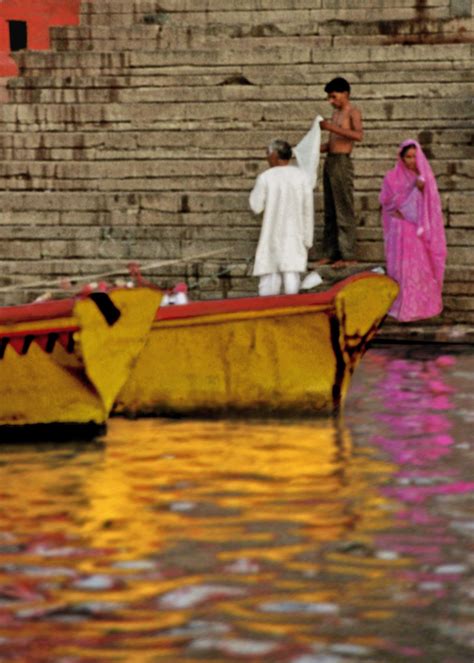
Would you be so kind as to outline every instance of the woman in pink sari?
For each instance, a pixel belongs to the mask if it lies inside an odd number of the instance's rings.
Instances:
[[[440,199],[435,179],[431,168],[419,144],[413,140],[406,140],[400,145],[398,163],[385,175],[380,196],[382,208],[386,263],[388,275],[398,282],[401,290],[388,314],[403,322],[428,318],[438,315],[442,309],[442,292],[446,254],[446,243]]]

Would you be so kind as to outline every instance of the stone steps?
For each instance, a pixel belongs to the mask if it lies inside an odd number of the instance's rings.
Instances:
[[[134,25],[123,32],[105,25],[92,31],[89,27],[75,28],[58,27],[52,29],[52,45],[56,51],[95,51],[112,52],[127,48],[145,51],[152,51],[162,48],[175,48],[184,47],[196,49],[206,44],[217,47],[225,40],[232,46],[241,45],[246,47],[277,45],[284,38],[298,37],[300,43],[317,44],[321,46],[336,46],[343,43],[363,44],[369,41],[387,45],[401,43],[461,43],[473,40],[474,27],[471,21],[437,19],[418,23],[408,20],[393,21],[389,24],[382,22],[359,22],[337,21],[326,23],[298,23],[282,22],[281,26],[253,24],[238,26],[205,25],[194,27],[179,24],[162,26]]]
[[[410,0],[388,3],[380,1],[364,2],[323,1],[318,3],[283,0],[277,3],[258,3],[258,10],[253,2],[192,3],[188,2],[153,3],[133,2],[133,10],[117,3],[84,6],[80,30],[76,33],[72,30],[55,32],[56,46],[59,50],[95,48],[101,42],[107,41],[107,48],[112,50],[121,46],[123,39],[114,28],[125,25],[132,30],[130,38],[135,39],[135,29],[143,37],[148,34],[149,39],[141,44],[141,49],[152,50],[157,42],[163,47],[172,47],[183,43],[190,49],[206,41],[227,39],[245,42],[246,47],[252,47],[260,41],[268,44],[288,36],[297,36],[301,39],[316,35],[323,43],[324,37],[331,37],[331,46],[343,46],[348,44],[437,43],[474,40],[474,25],[471,8],[466,1],[433,0],[421,3]]]
[[[120,89],[147,88],[164,90],[168,87],[182,88],[224,86],[240,86],[259,85],[263,91],[266,86],[264,81],[271,77],[271,86],[282,85],[287,86],[300,85],[323,86],[331,75],[342,70],[338,64],[321,66],[314,64],[302,64],[296,70],[289,65],[261,65],[216,67],[211,71],[204,67],[161,67],[148,75],[140,72],[129,75],[103,76],[88,77],[59,74],[9,79],[8,86],[10,90],[24,89],[35,90],[59,89],[64,90]],[[380,62],[367,64],[364,71],[360,71],[360,62],[353,66],[348,63],[344,63],[344,73],[350,77],[354,86],[361,84],[382,86],[382,85],[422,83],[437,83],[440,89],[445,84],[472,80],[473,74],[469,63],[464,60],[447,63],[442,62],[429,64],[417,63],[404,67],[402,62]]]
[[[165,90],[169,87],[181,88],[248,85],[259,85],[263,91],[267,87],[266,81],[271,80],[270,87],[278,85],[293,86],[309,85],[314,87],[321,86],[318,91],[320,95],[326,80],[336,72],[340,72],[342,67],[336,64],[325,64],[324,69],[315,64],[300,64],[297,69],[290,65],[254,65],[219,67],[192,66],[162,67],[149,75],[133,74],[118,74],[114,76],[101,75],[101,71],[95,76],[78,76],[76,72],[71,75],[55,74],[33,76],[26,74],[22,77],[10,79],[7,86],[13,96],[17,90],[61,90],[65,93],[70,90],[106,90],[143,88]],[[440,90],[444,84],[472,81],[474,75],[470,61],[464,60],[431,62],[427,67],[426,62],[396,61],[366,63],[362,72],[359,64],[344,63],[344,72],[359,89],[360,84],[371,85],[381,85],[423,83],[437,83]],[[383,95],[382,88],[377,94]]]
[[[15,135],[10,132],[0,132],[0,148],[2,156],[6,150],[15,150],[17,161],[21,152],[25,152],[26,158],[33,157],[42,161],[57,160],[63,154],[76,160],[111,160],[119,160],[136,153],[137,160],[164,158],[176,159],[191,158],[204,159],[237,157],[247,159],[262,158],[262,152],[269,141],[277,136],[286,136],[291,144],[296,144],[309,127],[306,122],[293,123],[291,128],[286,124],[266,123],[251,131],[251,127],[237,128],[229,125],[214,129],[196,126],[185,133],[181,129],[173,127],[150,131],[125,129],[111,133],[98,129],[87,131],[65,131],[39,132],[29,141],[27,134]],[[469,124],[447,130],[434,127],[427,121],[421,136],[431,153],[431,157],[441,161],[459,156],[459,150],[464,149],[464,161],[473,157],[472,134]],[[367,138],[355,148],[360,162],[383,158],[384,153],[389,154],[413,128],[411,124],[389,125],[382,128],[369,127],[366,131]],[[375,155],[374,148],[379,148]]]
[[[98,2],[94,0],[82,0],[80,11],[81,15],[92,15],[118,13],[135,16],[140,13],[157,11],[168,12],[178,12],[190,14],[194,12],[206,13],[210,15],[217,10],[231,14],[237,10],[258,12],[268,10],[282,10],[291,11],[318,7],[335,12],[341,9],[380,9],[386,7],[384,0],[317,0],[258,0],[258,9],[255,0],[102,0]],[[426,0],[423,4],[425,12],[435,8],[443,7],[448,8],[453,4],[446,0]],[[412,8],[416,6],[415,0],[393,0],[390,5],[396,8]]]
[[[220,6],[216,5],[200,7],[198,4],[182,2],[169,8],[168,3],[162,2],[148,5],[136,2],[123,6],[118,3],[109,4],[102,1],[94,6],[85,4],[80,13],[81,24],[99,26],[107,25],[124,26],[136,23],[167,25],[174,22],[192,26],[205,25],[228,25],[232,26],[251,25],[272,25],[286,22],[291,16],[291,21],[301,24],[336,21],[363,22],[371,21],[375,18],[379,21],[447,19],[456,18],[456,13],[449,2],[427,2],[422,9],[414,0],[387,4],[386,2],[366,3],[341,2],[335,3],[316,3],[308,1],[301,4],[286,0],[280,3],[267,2],[263,8],[261,1],[257,10],[254,3],[227,2]]]
[[[239,38],[248,36],[253,37],[267,37],[312,35],[321,33],[332,34],[378,34],[394,37],[397,32],[411,34],[421,31],[434,34],[441,29],[445,31],[458,31],[472,26],[472,16],[459,17],[452,14],[447,6],[442,10],[427,10],[421,19],[412,2],[410,7],[400,9],[393,6],[388,7],[385,1],[385,16],[389,13],[388,20],[384,20],[384,15],[377,9],[365,8],[362,14],[350,7],[342,16],[332,10],[324,12],[320,9],[302,10],[287,9],[279,11],[272,10],[268,15],[259,10],[240,12],[235,11],[218,13],[212,12],[186,12],[168,13],[164,20],[148,21],[141,15],[136,15],[135,20],[127,26],[126,34],[132,39],[158,35],[168,32],[188,34],[190,38],[194,36]],[[51,36],[55,39],[66,40],[73,39],[99,42],[120,39],[125,36],[109,21],[100,24],[95,18],[93,23],[82,21],[80,25],[54,26],[51,30]]]
[[[32,135],[8,132],[0,133],[0,150],[15,150],[28,152],[28,158],[55,159],[62,151],[76,158],[87,158],[88,153],[94,160],[99,152],[103,155],[109,149],[111,155],[118,153],[119,158],[128,153],[143,150],[145,156],[147,150],[169,150],[171,155],[175,156],[177,149],[182,154],[199,156],[205,159],[207,154],[221,153],[226,158],[231,155],[246,156],[261,156],[261,146],[266,144],[275,137],[275,127],[258,127],[251,132],[227,126],[219,131],[203,130],[197,127],[195,131],[185,132],[179,129],[152,131],[125,131],[106,132],[99,130],[87,132],[53,132],[37,133]],[[450,128],[432,131],[430,135],[430,149],[438,152],[436,156],[446,158],[458,154],[459,148],[467,149],[466,156],[474,152],[472,144],[472,130],[469,124],[463,129]],[[379,147],[391,153],[406,135],[406,128],[400,128],[396,132],[392,126],[368,130],[363,143],[357,146],[357,158],[373,158],[373,147]],[[296,143],[308,126],[301,121],[299,130],[294,127],[286,134],[292,144]],[[455,150],[452,155],[448,152],[450,148]],[[156,153],[151,152],[152,158],[156,158]],[[54,155],[47,155],[51,151],[55,151]]]
[[[208,226],[222,224],[224,220],[246,219],[247,223],[241,225],[256,228],[255,224],[249,215],[248,204],[248,190],[222,192],[203,190],[190,192],[183,201],[183,191],[138,192],[130,193],[90,191],[88,197],[80,192],[69,191],[45,192],[0,192],[0,199],[2,206],[2,225],[16,227],[25,230],[25,225],[34,221],[35,228],[47,225],[73,229],[87,227],[102,227],[109,233],[117,226],[129,227],[132,218],[137,220],[139,226],[166,226],[181,225],[184,217],[190,225]],[[464,193],[449,191],[444,197],[444,211],[449,218],[458,215],[461,220],[463,210],[474,202],[473,191]],[[356,211],[365,218],[379,213],[378,194],[355,191]],[[363,225],[358,230],[375,227],[380,231],[380,218],[377,223]],[[474,224],[471,216],[463,225],[456,227],[472,228]],[[322,207],[321,197],[316,196],[316,210],[321,213]],[[322,229],[318,225],[317,233]]]
[[[23,76],[9,81],[9,103],[0,105],[0,200],[3,237],[0,243],[1,283],[16,275],[96,273],[132,261],[164,260],[231,246],[231,256],[188,268],[177,266],[157,268],[156,278],[177,280],[197,270],[201,276],[215,273],[217,265],[232,262],[232,295],[255,292],[255,282],[245,274],[259,235],[259,221],[248,210],[248,195],[257,173],[265,168],[264,149],[271,139],[279,135],[294,143],[306,132],[316,113],[330,115],[323,87],[332,76],[344,75],[354,84],[353,99],[364,111],[365,140],[354,151],[358,251],[370,267],[384,260],[378,196],[382,174],[393,165],[398,142],[410,135],[422,140],[439,180],[450,250],[446,279],[447,307],[442,320],[474,320],[474,305],[469,283],[474,278],[472,228],[474,156],[472,142],[472,69],[471,18],[455,15],[463,0],[427,0],[416,15],[414,0],[347,2],[343,0],[141,0],[98,0],[82,3],[80,27],[52,29],[53,53],[24,52],[15,56]],[[322,228],[322,187],[316,192],[316,257],[320,248]],[[220,290],[211,280],[201,287],[209,296]],[[403,45],[396,40],[422,40],[441,42]]]
[[[115,130],[128,129],[172,129],[184,122],[191,130],[210,122],[209,130],[218,130],[220,122],[222,127],[231,126],[238,128],[269,125],[281,130],[286,127],[287,131],[293,129],[293,121],[299,127],[303,121],[307,125],[324,106],[312,99],[304,100],[293,99],[274,102],[248,100],[237,104],[237,99],[218,102],[170,102],[87,104],[74,105],[62,104],[13,104],[0,106],[0,131],[14,131],[20,122],[25,130],[36,131],[93,130],[115,124]],[[406,126],[406,116],[413,118],[409,125],[418,130],[430,127],[438,127],[455,116],[458,126],[472,121],[472,105],[468,98],[446,98],[416,99],[372,100],[364,110],[367,126],[379,122],[389,122],[391,126]]]
[[[58,63],[51,59],[43,61],[40,53],[24,53],[17,57],[23,72],[21,77],[9,79],[8,88],[59,88],[63,89],[104,87],[114,89],[120,87],[152,87],[159,91],[164,87],[180,87],[184,88],[221,86],[248,87],[259,85],[263,88],[281,85],[291,86],[296,85],[313,86],[322,85],[334,71],[344,71],[355,84],[392,83],[408,84],[420,81],[431,81],[441,86],[446,83],[473,79],[472,62],[474,47],[468,44],[447,44],[436,48],[437,58],[429,59],[430,46],[409,46],[407,55],[401,46],[346,48],[330,59],[324,49],[259,49],[251,56],[227,50],[224,54],[220,48],[199,52],[194,59],[186,52],[174,51],[134,54],[133,61],[119,54],[91,53],[72,54],[55,53]],[[203,61],[206,55],[216,60],[211,67]],[[278,54],[278,60],[271,61],[272,52]],[[230,62],[220,62],[224,57]]]
[[[14,162],[2,165],[0,172],[0,185],[3,191],[13,192],[32,191],[43,191],[72,192],[87,191],[88,195],[112,192],[135,193],[151,191],[159,192],[158,197],[164,193],[178,192],[188,196],[197,192],[205,196],[220,192],[243,192],[248,195],[256,174],[262,167],[262,160],[237,161],[232,169],[228,167],[228,160],[218,159],[198,160],[189,159],[184,162],[176,160],[136,161],[130,164],[125,161],[93,162],[36,162],[30,165],[26,162]],[[445,209],[450,211],[458,226],[465,223],[472,204],[472,179],[474,172],[474,160],[467,160],[453,166],[453,162],[436,160],[435,169]],[[378,224],[378,215],[370,213],[375,209],[382,176],[394,163],[391,159],[356,162],[357,194],[364,219],[369,224]],[[463,203],[458,212],[449,208],[450,197],[455,194]]]
[[[148,51],[112,52],[54,52],[22,51],[15,54],[15,59],[24,74],[27,69],[57,71],[64,69],[89,69],[90,75],[115,68],[119,74],[129,68],[191,65],[196,66],[209,66],[209,61],[214,66],[257,64],[271,64],[277,66],[285,63],[294,66],[306,63],[324,64],[329,63],[364,63],[392,61],[415,62],[436,62],[446,60],[446,56],[455,61],[469,61],[472,57],[473,46],[469,43],[449,44],[440,44],[435,48],[425,44],[414,44],[408,48],[402,45],[390,45],[360,46],[352,48],[328,50],[305,44],[300,45],[300,39],[293,39],[284,46],[280,45],[260,46],[250,50],[239,40],[233,40],[223,48],[172,49]]]
[[[118,211],[99,214],[93,211],[74,212],[72,208],[34,214],[35,222],[33,234],[30,221],[32,213],[12,212],[6,215],[2,226],[3,240],[41,239],[64,240],[69,239],[92,240],[98,235],[111,250],[116,250],[114,242],[122,239],[134,243],[140,243],[148,235],[151,240],[159,234],[163,239],[205,237],[211,241],[216,238],[215,229],[219,228],[218,238],[223,239],[231,237],[248,241],[258,239],[258,229],[248,210],[248,192],[226,192],[241,209],[216,211],[205,209],[218,201],[199,191],[195,192],[186,189],[187,200],[191,210],[199,203],[199,211],[180,212],[182,211],[166,212],[143,208],[131,211]],[[464,215],[456,215],[456,201],[449,198],[444,200],[444,212],[449,224],[446,233],[451,249],[457,248],[457,257],[460,262],[471,265],[469,241],[474,223]],[[359,191],[355,198],[355,207],[359,220],[357,234],[361,249],[376,240],[381,242],[382,234],[377,195],[368,196]],[[315,208],[316,228],[315,233],[316,243],[320,243],[322,236],[322,202],[318,201]],[[184,194],[183,190],[176,192],[162,192],[161,196],[175,197],[180,204]],[[88,194],[93,198],[105,194],[91,189]],[[472,204],[474,200],[472,193],[465,196],[465,202]],[[379,251],[381,246],[372,246],[372,250]],[[129,224],[133,222],[135,226],[132,233]],[[12,253],[8,253],[10,258],[15,257]],[[461,262],[461,254],[465,257]]]
[[[196,85],[188,87],[176,86],[161,88],[150,86],[87,88],[78,89],[70,88],[39,88],[33,89],[21,88],[13,89],[10,98],[11,102],[34,104],[101,104],[118,103],[122,104],[139,103],[218,103],[228,101],[260,101],[264,102],[297,101],[312,101],[319,104],[325,104],[325,95],[323,88],[325,79],[321,78],[319,82],[311,84],[249,85]],[[383,87],[376,84],[357,84],[357,103],[391,99],[395,100],[418,99],[422,95],[424,99],[469,98],[474,80],[474,71],[460,69],[457,76],[452,73],[449,81],[441,83],[420,81],[411,83],[405,82],[385,83]]]
[[[63,253],[63,247],[66,242],[75,242],[74,258],[93,253],[95,243],[97,247],[97,255],[101,258],[128,258],[132,252],[136,254],[144,250],[139,243],[144,240],[154,241],[179,239],[188,241],[202,239],[204,233],[208,240],[215,232],[215,228],[220,228],[219,236],[222,241],[239,241],[248,248],[250,242],[257,242],[259,233],[258,229],[251,225],[245,226],[238,215],[219,214],[214,217],[207,215],[206,224],[202,223],[201,217],[195,219],[186,217],[186,229],[177,230],[176,227],[165,227],[163,223],[154,225],[150,219],[146,219],[146,226],[136,228],[133,238],[133,243],[138,244],[132,249],[129,243],[130,233],[127,225],[117,225],[105,231],[103,227],[66,227],[55,225],[43,225],[35,227],[35,237],[34,241],[27,227],[20,228],[16,225],[2,226],[2,241],[19,242],[11,247],[13,252],[17,251],[18,255],[24,250],[20,242],[33,242],[31,246],[37,246],[43,257],[59,258]],[[362,227],[358,229],[358,242],[362,245],[366,242],[373,245],[374,240],[382,240],[382,231],[379,223],[378,227]],[[447,235],[450,246],[465,247],[467,230],[462,229],[448,229]],[[322,233],[318,230],[317,237],[321,240]],[[122,248],[118,245],[123,242]],[[149,246],[146,253],[150,251]]]

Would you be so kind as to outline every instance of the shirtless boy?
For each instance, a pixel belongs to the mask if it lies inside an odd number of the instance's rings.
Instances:
[[[336,77],[325,86],[328,100],[334,109],[331,120],[321,120],[320,129],[329,131],[329,141],[321,145],[321,152],[327,152],[323,173],[324,207],[323,259],[318,264],[331,264],[335,268],[342,268],[355,263],[355,232],[356,234],[353,194],[353,166],[351,156],[354,142],[360,142],[363,138],[362,118],[360,110],[350,103],[350,84],[343,77]]]

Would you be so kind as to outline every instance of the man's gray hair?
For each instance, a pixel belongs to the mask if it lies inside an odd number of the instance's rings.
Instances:
[[[281,160],[288,161],[292,158],[292,149],[289,143],[280,139],[276,139],[272,141],[268,147],[268,154],[275,152]]]

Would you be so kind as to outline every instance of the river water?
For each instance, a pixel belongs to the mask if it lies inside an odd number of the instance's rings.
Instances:
[[[239,661],[296,663],[385,662],[473,663],[474,659],[474,445],[471,431],[474,421],[474,350],[468,348],[378,347],[369,350],[354,377],[344,416],[337,420],[281,421],[112,420],[106,437],[90,444],[13,445],[4,440],[0,449],[0,662],[54,663]]]

